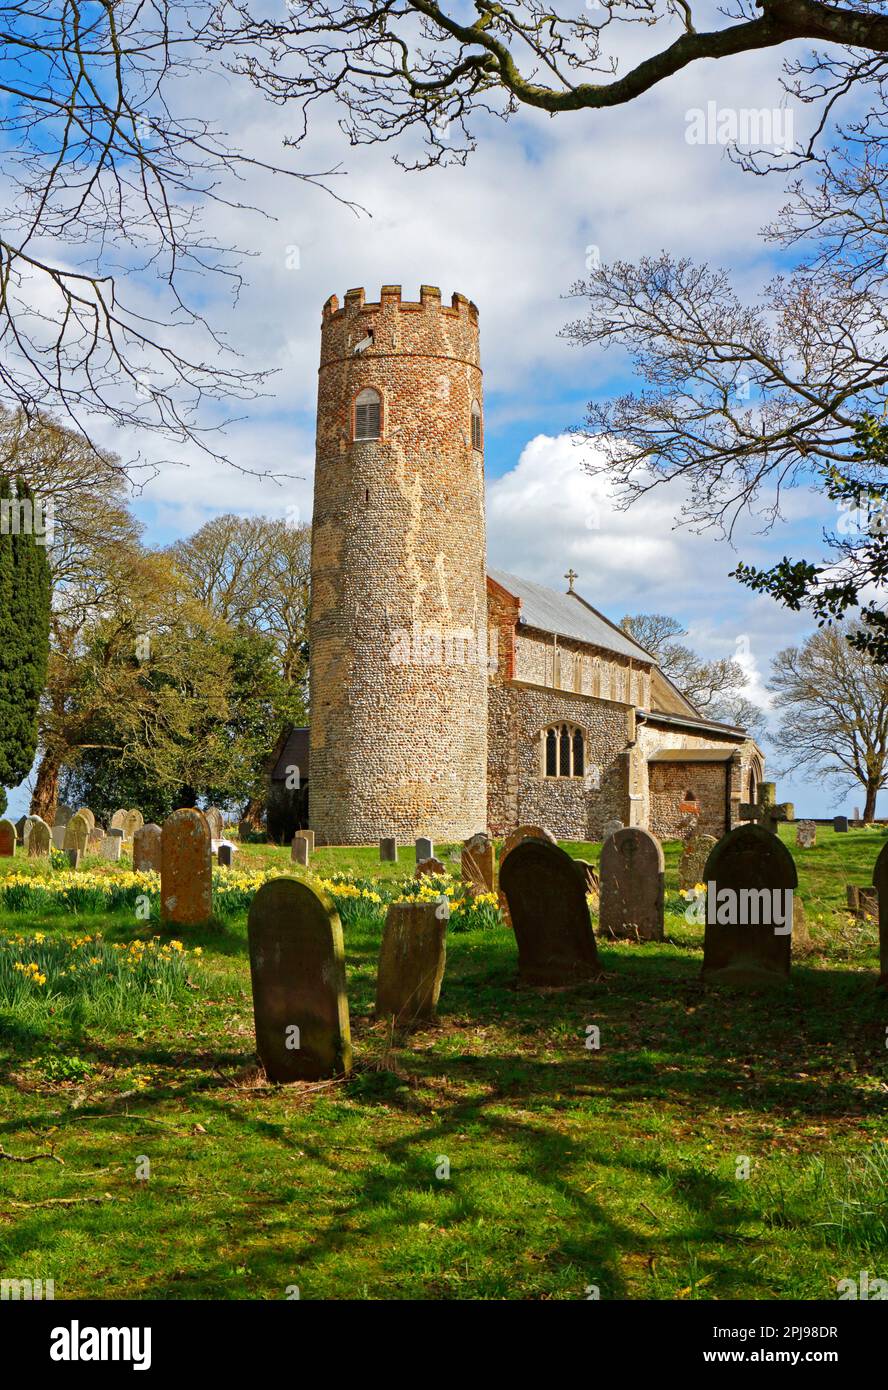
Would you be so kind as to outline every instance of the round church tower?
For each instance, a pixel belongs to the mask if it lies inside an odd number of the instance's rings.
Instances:
[[[363,289],[348,290],[342,308],[334,295],[323,307],[312,550],[310,773],[310,821],[321,843],[372,843],[384,835],[460,840],[486,827],[488,653],[487,648],[482,394],[477,307],[459,294],[445,307],[438,289],[423,285],[420,303],[402,302],[400,286],[383,286],[379,303],[366,303]]]

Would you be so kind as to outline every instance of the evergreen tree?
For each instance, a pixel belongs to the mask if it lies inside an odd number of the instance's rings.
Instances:
[[[17,787],[32,767],[38,740],[38,709],[46,678],[49,643],[51,580],[45,542],[48,538],[38,532],[33,496],[24,483],[0,474],[0,787]]]

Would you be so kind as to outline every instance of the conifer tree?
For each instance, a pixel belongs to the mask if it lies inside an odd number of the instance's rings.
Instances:
[[[36,751],[38,736],[38,708],[46,677],[48,655],[51,593],[50,569],[46,552],[47,535],[38,533],[43,530],[29,489],[21,482],[0,474],[0,787],[16,787],[30,771]]]

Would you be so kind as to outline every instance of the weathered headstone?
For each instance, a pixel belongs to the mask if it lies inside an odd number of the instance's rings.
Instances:
[[[708,855],[717,842],[716,837],[706,834],[688,836],[684,842],[679,868],[679,888],[683,891],[689,891],[702,881]]]
[[[153,871],[161,871],[161,849],[162,831],[160,826],[154,823],[150,823],[136,830],[133,840],[133,868],[135,872]]]
[[[291,878],[276,878],[261,885],[253,900],[247,919],[257,1050],[261,1062],[272,1081],[316,1080],[350,1071],[351,1048],[341,921],[331,900],[302,881]]]
[[[315,832],[313,829],[305,828],[299,832],[308,840],[310,854],[314,853],[316,846]]]
[[[434,858],[434,848],[433,841],[427,837],[418,837],[415,842],[415,855],[417,865]]]
[[[87,819],[78,812],[71,819],[66,826],[63,846],[64,850],[77,850],[81,855],[85,855],[89,839],[90,827]]]
[[[584,879],[571,858],[558,846],[536,838],[529,838],[516,845],[503,860],[500,871],[500,885],[507,902],[519,952],[519,981],[528,986],[563,988],[596,978],[601,974],[585,891]]]
[[[795,921],[801,926],[801,915],[795,912],[794,897],[798,881],[794,859],[779,838],[758,824],[741,825],[724,836],[710,853],[703,876],[707,886],[702,979],[708,983],[764,985],[786,981],[789,977]]]
[[[224,820],[222,812],[216,807],[211,806],[204,813],[210,829],[211,837],[214,841],[222,840],[224,832]]]
[[[94,813],[87,807],[78,808],[77,813],[86,819],[90,830],[94,828],[96,823]]]
[[[602,838],[605,841],[618,831],[624,828],[624,823],[618,819],[610,819],[604,824]]]
[[[493,892],[495,883],[495,852],[493,843],[485,833],[481,832],[467,839],[463,845],[461,859],[461,874],[472,895]]]
[[[862,820],[861,813],[859,807],[855,806],[853,812],[853,822],[855,826],[859,826],[862,824]]]
[[[135,834],[144,824],[144,818],[140,810],[133,808],[125,812],[123,827],[125,839],[130,840],[134,839]]]
[[[181,808],[172,813],[164,822],[161,839],[161,920],[171,926],[193,926],[206,923],[212,917],[212,869],[210,828],[202,812],[192,808]]]
[[[123,843],[122,836],[110,833],[103,838],[100,851],[102,858],[112,862],[119,862]]]
[[[797,823],[796,844],[798,848],[810,848],[816,846],[816,833],[817,829],[816,824],[813,820],[802,820]]]
[[[79,869],[81,862],[81,851],[75,848],[67,848],[64,851],[68,858],[70,868],[73,870]]]
[[[878,920],[879,912],[877,890],[871,886],[861,886],[849,884],[846,887],[846,898],[849,911],[855,916],[861,919],[869,918],[873,920]]]
[[[753,803],[742,803],[739,808],[739,814],[743,821],[755,823],[771,833],[777,834],[778,822],[794,820],[794,807],[792,803],[776,803],[776,784],[771,782],[762,782],[759,788],[757,801]]]
[[[17,837],[15,825],[10,819],[0,819],[0,857],[14,857]]]
[[[419,878],[429,875],[442,874],[447,872],[446,867],[443,862],[433,857],[431,857],[418,863],[416,867],[414,877]]]
[[[129,813],[126,809],[119,809],[112,814],[109,829],[119,829],[124,830],[127,817]]]
[[[376,1005],[377,1018],[394,1018],[395,1025],[408,1027],[434,1020],[445,968],[447,917],[437,902],[427,903],[394,903],[389,906],[383,931],[378,966]]]
[[[548,830],[535,825],[520,825],[504,838],[501,849],[501,862],[514,847],[525,839],[539,839],[552,844],[558,843],[555,838]]]
[[[49,855],[51,847],[51,829],[42,819],[35,817],[31,819],[30,833],[28,839],[28,857],[45,857]]]
[[[64,849],[66,830],[66,825],[55,825],[52,829],[52,844],[55,849],[60,850]]]
[[[658,839],[641,827],[628,827],[616,832],[605,841],[602,849],[600,870],[601,882],[599,918],[599,931],[614,937],[623,937],[639,940],[662,940],[664,925],[664,893],[665,875],[663,850]]]
[[[397,842],[395,838],[389,837],[382,837],[379,842],[379,847],[380,861],[385,862],[397,862]]]
[[[87,846],[87,853],[91,855],[100,855],[105,835],[102,827],[97,825],[89,831]]]
[[[30,816],[21,816],[15,823],[16,834],[17,842],[24,846],[26,839],[26,834],[30,820]]]
[[[74,813],[73,808],[63,803],[58,803],[56,807],[55,814],[53,818],[53,828],[59,827],[64,828],[70,820]]]
[[[217,861],[219,866],[230,868],[233,866],[233,858],[234,850],[232,845],[225,843],[219,845],[217,852]]]
[[[302,833],[297,833],[293,839],[291,849],[291,861],[300,866],[305,867],[309,866],[310,856],[309,843],[306,837]]]
[[[878,904],[880,971],[878,983],[881,988],[888,989],[888,841],[878,854],[873,873],[873,884],[877,894]]]
[[[848,817],[841,815],[833,818],[833,828],[835,833],[848,833]]]

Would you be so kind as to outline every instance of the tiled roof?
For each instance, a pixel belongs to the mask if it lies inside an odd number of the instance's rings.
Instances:
[[[523,623],[538,629],[583,642],[650,664],[654,663],[654,658],[619,628],[607,619],[578,594],[560,593],[547,587],[496,569],[488,568],[488,574],[499,585],[521,602],[520,617]]]

